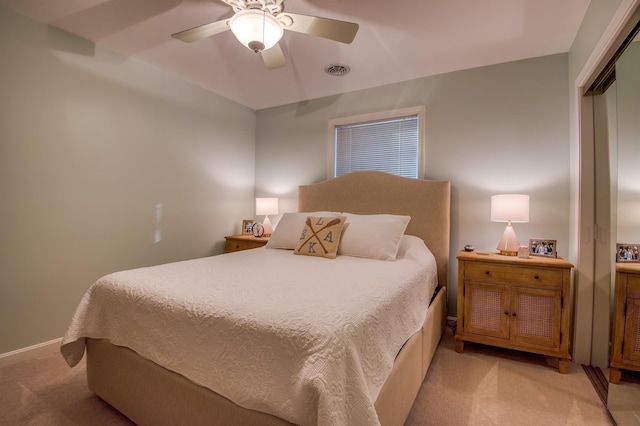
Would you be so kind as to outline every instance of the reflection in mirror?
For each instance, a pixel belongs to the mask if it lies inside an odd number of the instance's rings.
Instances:
[[[611,296],[610,305],[611,335],[610,368],[605,368],[604,373],[609,379],[607,406],[618,425],[640,425],[640,265],[637,258],[617,258],[618,244],[640,247],[640,43],[637,36],[615,63],[615,81],[608,89],[600,101],[594,101],[594,105],[604,100],[606,106],[595,110],[607,115],[607,132],[610,179],[610,225],[609,251]]]

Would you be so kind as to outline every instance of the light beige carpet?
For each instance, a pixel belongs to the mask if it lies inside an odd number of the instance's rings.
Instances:
[[[86,382],[86,370],[84,360],[77,366],[72,369],[66,363],[58,351],[49,355],[16,364],[0,369],[0,425],[66,426],[79,425],[98,425],[102,426],[133,425],[127,418],[89,391]]]
[[[432,365],[407,421],[406,426],[431,425],[533,425],[537,426],[570,425],[614,425],[580,365],[570,364],[569,374],[561,375],[541,357],[476,345],[467,344],[463,355],[455,352],[452,331],[447,328]],[[0,425],[132,425],[130,421],[90,392],[86,384],[84,362],[72,369],[67,366],[60,355],[56,353],[0,369]]]
[[[500,425],[543,426],[566,425],[615,425],[580,365],[569,363],[569,374],[559,374],[556,368],[557,364],[542,356],[467,343],[462,354],[454,352],[455,343],[452,332],[448,326],[406,424],[410,426],[427,425],[464,425],[477,426]]]

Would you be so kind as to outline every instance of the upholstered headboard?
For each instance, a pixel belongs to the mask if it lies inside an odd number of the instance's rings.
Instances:
[[[315,184],[299,186],[298,212],[327,211],[349,212],[356,214],[392,214],[407,215],[411,217],[406,233],[422,238],[437,260],[439,285],[446,286],[448,277],[450,230],[450,181],[433,181],[405,178],[382,172],[372,171],[362,171],[345,175]]]

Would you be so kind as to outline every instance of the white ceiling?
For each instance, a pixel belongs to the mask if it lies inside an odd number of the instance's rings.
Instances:
[[[230,31],[189,44],[173,39],[170,34],[232,16],[231,7],[217,0],[0,0],[0,4],[33,18],[77,35],[124,55],[135,58],[180,76],[205,88],[256,110],[366,88],[469,68],[564,52],[568,52],[589,4],[587,0],[285,0],[285,11],[359,23],[360,28],[353,43],[348,45],[303,34],[286,31],[281,43],[287,62],[286,67],[267,71],[260,57],[240,44]],[[325,66],[336,63],[349,65],[352,73],[339,77],[324,74]]]

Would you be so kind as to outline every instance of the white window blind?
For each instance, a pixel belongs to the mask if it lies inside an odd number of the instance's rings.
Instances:
[[[335,126],[334,145],[334,176],[338,176],[355,171],[368,170],[382,171],[405,177],[417,178],[419,171],[419,118],[417,114],[408,116],[361,123],[348,124]]]

